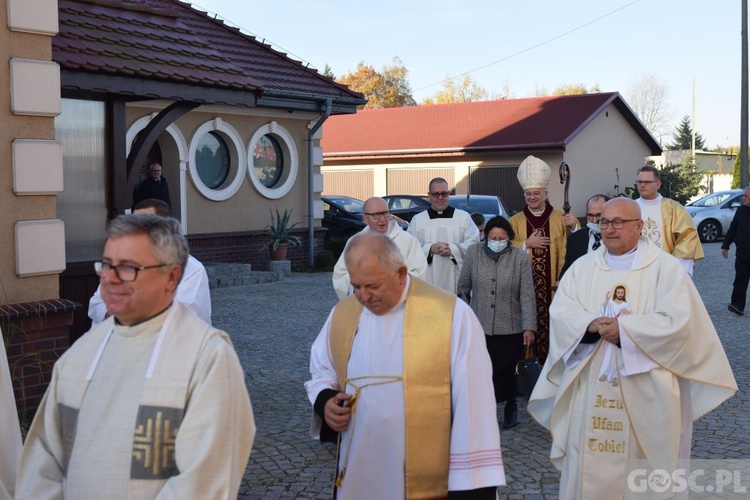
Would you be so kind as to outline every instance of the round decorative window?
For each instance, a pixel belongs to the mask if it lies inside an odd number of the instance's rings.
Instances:
[[[218,117],[204,123],[196,129],[190,142],[188,157],[188,168],[193,185],[206,198],[215,201],[221,201],[229,199],[240,189],[244,179],[245,166],[247,162],[247,154],[240,135],[235,128]]]
[[[298,155],[294,137],[282,126],[278,122],[273,121],[258,128],[248,142],[247,173],[250,180],[257,191],[263,196],[269,199],[279,199],[289,193],[295,183],[298,172]]]
[[[202,182],[210,189],[219,189],[225,182],[230,172],[231,160],[229,149],[226,143],[218,133],[212,131],[204,135],[200,140],[198,144],[195,157],[197,172]]]
[[[278,183],[282,176],[284,157],[282,148],[277,139],[270,135],[266,134],[257,141],[253,153],[253,163],[256,176],[261,184],[268,188],[272,188]]]

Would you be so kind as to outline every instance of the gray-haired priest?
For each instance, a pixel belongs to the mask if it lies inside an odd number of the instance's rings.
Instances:
[[[392,239],[375,231],[353,236],[344,253],[354,294],[341,300],[332,312],[312,347],[310,364],[312,379],[305,384],[314,413],[310,436],[323,440],[340,442],[334,495],[338,500],[397,499],[409,498],[496,499],[496,486],[505,484],[492,379],[492,369],[481,325],[469,306],[455,296],[409,275],[402,255]]]
[[[68,498],[74,499],[235,498],[246,467],[255,434],[254,420],[241,366],[227,334],[208,325],[193,312],[173,299],[188,257],[188,246],[176,220],[152,215],[123,215],[109,222],[102,260],[95,265],[100,281],[102,297],[111,316],[81,337],[55,364],[51,382],[29,432],[23,451],[15,499]]]

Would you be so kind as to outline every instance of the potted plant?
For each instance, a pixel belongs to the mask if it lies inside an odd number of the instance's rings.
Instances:
[[[263,245],[260,250],[262,250],[269,247],[271,260],[285,260],[288,247],[291,245],[301,245],[301,241],[299,237],[290,234],[292,229],[300,223],[289,224],[291,213],[287,208],[282,215],[277,208],[274,214],[270,208],[269,210],[271,217],[271,223],[265,227],[263,234],[269,236],[270,240]]]

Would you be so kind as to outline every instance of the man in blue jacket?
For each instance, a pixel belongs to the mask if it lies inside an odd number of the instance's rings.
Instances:
[[[744,315],[747,289],[750,278],[750,187],[745,187],[741,205],[737,210],[722,245],[721,251],[724,258],[728,258],[730,244],[734,242],[736,247],[735,258],[735,278],[731,298],[731,302],[728,306],[728,310],[740,316]]]

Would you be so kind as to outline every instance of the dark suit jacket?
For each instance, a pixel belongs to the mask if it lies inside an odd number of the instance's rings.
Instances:
[[[750,207],[742,206],[738,207],[722,244],[722,249],[729,249],[732,242],[736,244],[736,255],[746,259],[750,258]]]
[[[583,228],[568,235],[566,247],[565,261],[560,273],[559,279],[561,279],[564,274],[574,261],[588,252],[589,236],[590,229],[587,227],[583,227]]]

